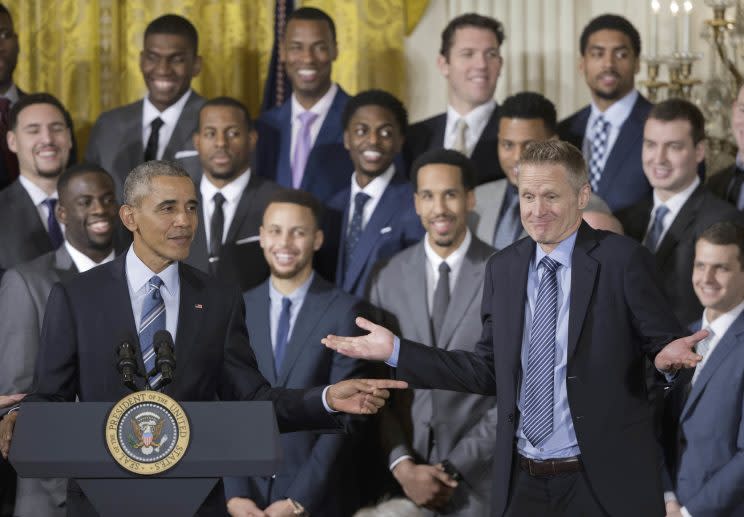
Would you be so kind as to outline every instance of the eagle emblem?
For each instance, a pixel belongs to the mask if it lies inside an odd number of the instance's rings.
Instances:
[[[132,433],[129,437],[129,444],[131,448],[140,450],[142,454],[149,455],[155,452],[160,452],[160,447],[166,443],[169,438],[167,434],[163,434],[163,429],[165,422],[159,415],[149,411],[146,411],[136,415],[130,420],[132,429]]]

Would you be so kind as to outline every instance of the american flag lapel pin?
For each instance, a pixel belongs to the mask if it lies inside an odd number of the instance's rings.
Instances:
[[[200,303],[194,305],[195,309],[196,309],[200,310],[204,308],[202,303],[201,305]]]

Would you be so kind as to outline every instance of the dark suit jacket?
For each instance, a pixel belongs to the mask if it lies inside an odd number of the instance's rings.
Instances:
[[[96,121],[91,131],[85,154],[85,160],[99,165],[109,172],[114,179],[117,193],[121,199],[124,182],[131,169],[144,162],[144,150],[142,138],[142,122],[144,99],[133,103],[102,113]],[[199,110],[206,100],[193,90],[184,107],[174,131],[165,149],[162,160],[176,161],[188,171],[192,178],[196,179],[201,172],[199,159],[193,146],[192,137],[197,127]],[[190,156],[176,159],[176,154],[182,151],[190,152]]]
[[[4,189],[12,183],[17,177],[18,173],[17,158],[15,160],[15,171],[9,171],[1,155],[0,157],[0,190]],[[27,94],[16,86],[19,99]],[[0,136],[5,142],[7,131],[0,133]]]
[[[477,172],[477,184],[481,184],[506,177],[499,166],[498,153],[499,106],[497,106],[488,121],[470,157],[475,164]],[[407,172],[418,156],[431,149],[443,148],[447,119],[446,112],[411,125],[407,133],[403,153]]]
[[[347,378],[361,376],[365,367],[363,362],[336,354],[320,345],[320,339],[329,334],[344,335],[358,335],[359,331],[354,322],[357,315],[368,311],[360,300],[345,293],[316,275],[312,282],[294,326],[281,370],[276,377],[270,323],[269,280],[244,294],[246,309],[246,324],[251,330],[252,342],[260,371],[272,385],[284,388],[305,388],[316,385],[334,383]],[[290,497],[300,502],[311,515],[335,516],[342,517],[352,514],[358,508],[357,486],[353,464],[355,454],[351,436],[339,434],[320,435],[312,432],[301,432],[282,435],[283,466],[275,478],[226,479],[225,484],[226,497],[240,496],[252,498],[262,508],[275,501]]]
[[[738,201],[744,179],[744,174],[736,174],[736,164],[732,165],[716,173],[709,177],[706,186],[715,196],[736,206]]]
[[[380,260],[390,258],[401,250],[420,241],[425,232],[415,211],[413,198],[414,192],[410,183],[401,173],[396,172],[385,190],[361,235],[356,247],[352,253],[348,265],[345,259],[345,249],[349,219],[351,187],[347,187],[336,195],[329,203],[328,226],[329,242],[328,247],[337,252],[335,276],[337,285],[347,292],[362,297],[366,297],[367,282],[375,264]]]
[[[259,231],[265,207],[273,194],[280,189],[276,184],[251,173],[251,178],[241,197],[220,254],[216,276],[225,284],[238,286],[243,291],[253,288],[265,280],[270,273],[258,240]],[[199,223],[188,259],[185,262],[209,274],[209,258],[203,209],[200,207],[198,211]],[[196,182],[198,194],[201,179]],[[201,195],[197,194],[202,204]]]
[[[347,185],[354,167],[343,144],[342,114],[349,96],[340,86],[308,157],[304,174],[300,188],[311,193],[323,202],[327,201],[336,193]],[[291,121],[291,98],[283,104],[262,114],[257,125],[259,132],[259,145],[261,149],[256,158],[259,173],[286,188],[292,188],[291,151],[292,126]],[[271,149],[275,159],[266,156],[267,149]]]
[[[652,258],[645,248],[625,237],[593,229],[583,222],[579,229],[572,257],[571,295],[568,328],[567,394],[582,460],[591,488],[604,509],[611,515],[659,516],[664,514],[657,448],[653,431],[652,416],[645,388],[643,365],[644,354],[652,359],[663,346],[683,332],[666,303],[654,279]],[[503,516],[508,497],[516,431],[520,416],[516,404],[522,377],[521,356],[528,270],[535,253],[535,242],[527,237],[491,257],[486,268],[482,310],[483,332],[474,352],[446,351],[402,340],[397,371],[399,377],[417,387],[436,388],[496,395],[499,410],[494,457],[493,516]]]
[[[699,186],[688,199],[680,211],[662,240],[655,254],[658,273],[663,289],[677,317],[682,324],[687,325],[700,318],[703,309],[694,291],[691,281],[696,240],[703,231],[716,222],[729,221],[744,223],[744,216],[730,205],[718,199],[703,186]],[[617,214],[628,236],[642,243],[648,227],[653,207],[653,197],[649,196],[641,201]]]
[[[741,314],[732,324],[713,350],[695,383],[690,385],[694,369],[682,371],[666,401],[664,429],[666,452],[665,490],[674,490],[679,502],[694,516],[707,517],[731,517],[744,515],[744,314]],[[701,326],[698,321],[692,328],[697,331]]]
[[[631,205],[638,201],[651,192],[651,187],[643,172],[641,159],[644,127],[647,116],[653,105],[646,98],[639,94],[631,112],[623,125],[606,161],[605,167],[602,172],[596,194],[605,201],[613,212]],[[572,144],[581,150],[592,106],[587,106],[559,123],[558,132],[560,138]]]
[[[52,244],[35,205],[20,181],[16,180],[8,187],[0,192],[0,221],[4,221],[0,228],[0,272],[37,257],[52,250]]]

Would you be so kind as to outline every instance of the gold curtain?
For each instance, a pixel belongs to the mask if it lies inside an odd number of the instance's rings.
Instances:
[[[230,95],[243,100],[254,115],[259,109],[273,42],[274,0],[7,0],[6,5],[12,13],[21,51],[15,77],[17,84],[26,91],[47,91],[59,97],[73,116],[81,155],[91,126],[101,112],[139,99],[146,93],[138,65],[145,26],[155,17],[170,12],[183,15],[193,22],[199,33],[199,50],[203,58],[202,72],[191,85],[204,96]],[[352,94],[371,87],[386,89],[405,101],[406,86],[403,48],[405,34],[410,33],[426,8],[427,0],[306,0],[300,4],[322,8],[333,17],[337,27],[340,55],[334,67],[334,79]]]

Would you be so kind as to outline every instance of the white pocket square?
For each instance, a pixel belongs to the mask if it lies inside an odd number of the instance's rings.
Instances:
[[[254,242],[259,241],[259,235],[253,235],[255,236],[250,236],[236,241],[235,244],[238,245]]]
[[[198,155],[198,151],[194,150],[182,150],[177,152],[176,152],[174,156],[175,159],[179,159],[193,157]]]
[[[392,227],[388,226],[386,227],[385,227],[380,230],[380,234],[384,234],[388,233],[392,231]]]

